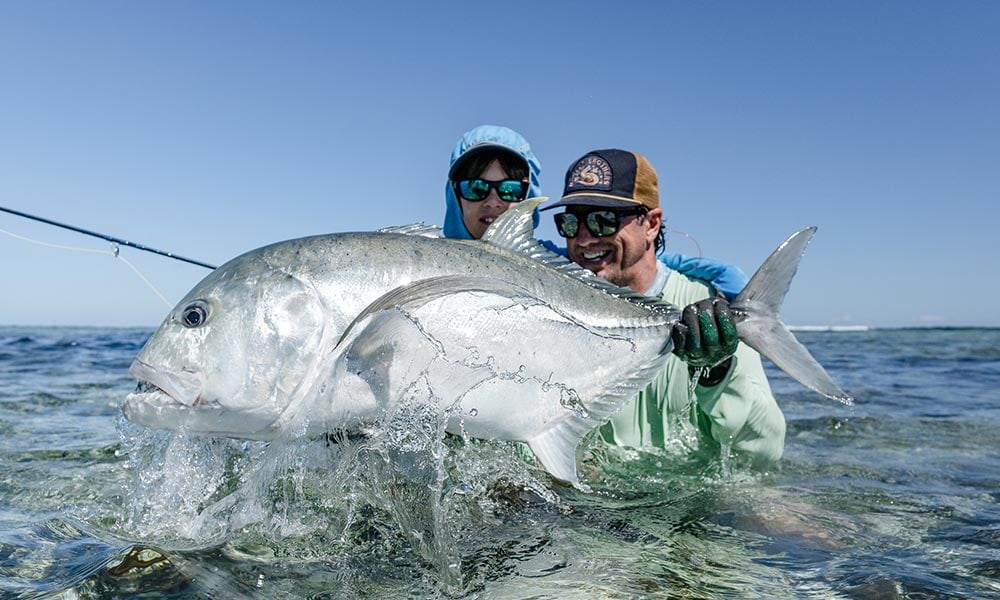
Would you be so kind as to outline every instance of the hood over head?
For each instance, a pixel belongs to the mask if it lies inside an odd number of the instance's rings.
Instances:
[[[480,125],[464,134],[456,143],[451,154],[448,180],[445,187],[446,211],[443,229],[444,236],[450,238],[473,239],[463,221],[461,208],[450,182],[450,176],[460,159],[464,160],[473,153],[488,147],[501,147],[516,153],[528,163],[530,184],[527,198],[537,197],[541,195],[539,180],[540,166],[526,139],[515,131],[507,127],[491,125]],[[538,215],[537,210],[533,216],[533,223],[537,227]]]

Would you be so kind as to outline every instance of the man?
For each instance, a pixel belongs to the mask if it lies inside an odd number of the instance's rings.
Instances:
[[[670,269],[655,257],[663,242],[657,175],[651,164],[641,154],[617,149],[590,151],[567,170],[563,198],[541,210],[564,207],[566,211],[555,215],[556,228],[566,240],[569,259],[615,284],[684,308],[683,322],[674,329],[675,349],[664,370],[632,401],[624,406],[600,431],[607,442],[625,447],[666,447],[686,438],[685,431],[697,430],[699,439],[709,438],[760,466],[778,460],[783,452],[785,421],[771,391],[758,353],[738,341],[727,303],[709,284]],[[692,378],[698,377],[693,403],[689,401]]]

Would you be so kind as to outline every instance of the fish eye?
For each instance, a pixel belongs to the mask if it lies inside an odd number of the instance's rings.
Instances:
[[[181,313],[181,321],[184,326],[190,328],[195,328],[204,324],[208,317],[207,306],[200,302],[196,302],[185,307]]]

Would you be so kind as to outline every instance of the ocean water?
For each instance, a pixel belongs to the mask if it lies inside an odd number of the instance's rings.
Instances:
[[[900,598],[1000,598],[1000,329],[904,329],[796,334],[858,402],[852,408],[814,395],[768,365],[773,388],[789,422],[785,455],[779,466],[766,473],[748,471],[721,451],[688,452],[682,431],[676,447],[658,453],[622,453],[588,440],[583,469],[590,493],[559,487],[519,458],[514,445],[443,437],[438,419],[411,406],[369,437],[270,443],[189,437],[137,427],[120,418],[120,400],[136,386],[126,370],[151,330],[0,327],[0,598]]]

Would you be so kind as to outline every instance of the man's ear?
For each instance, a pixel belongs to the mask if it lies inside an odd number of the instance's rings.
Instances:
[[[656,243],[655,241],[659,234],[662,224],[662,209],[656,208],[649,211],[646,215],[646,224],[647,228],[646,233],[647,243],[651,245]]]

